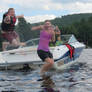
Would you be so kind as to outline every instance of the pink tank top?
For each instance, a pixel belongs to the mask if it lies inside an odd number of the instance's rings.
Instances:
[[[49,43],[51,39],[52,35],[47,32],[44,30],[40,32],[40,39],[38,47],[38,50],[49,51]]]

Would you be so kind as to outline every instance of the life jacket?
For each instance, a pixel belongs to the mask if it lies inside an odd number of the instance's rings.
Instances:
[[[70,57],[71,59],[74,58],[74,49],[75,51],[74,47],[69,44],[65,44],[69,50],[70,54]]]
[[[8,12],[7,12],[3,15],[3,19],[1,25],[2,31],[9,32],[10,31],[14,31],[16,21],[16,17],[14,16],[15,17],[10,17],[11,19],[10,24],[5,23],[4,20],[7,15],[8,17]]]

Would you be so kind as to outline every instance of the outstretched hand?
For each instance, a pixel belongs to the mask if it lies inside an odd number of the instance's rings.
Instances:
[[[25,18],[24,17],[23,13],[22,15],[20,15],[21,18]]]
[[[8,24],[10,24],[11,19],[9,15],[5,17],[4,22]]]
[[[22,15],[16,16],[16,18],[24,18],[24,17],[23,13]]]

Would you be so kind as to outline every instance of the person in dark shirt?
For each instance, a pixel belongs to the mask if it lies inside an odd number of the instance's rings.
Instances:
[[[2,36],[2,38],[7,41],[9,42],[3,42],[2,47],[3,50],[6,50],[7,45],[11,44],[12,46],[16,47],[20,46],[20,40],[18,34],[14,31],[15,27],[16,19],[21,18],[23,18],[23,15],[17,16],[16,17],[14,8],[9,8],[7,12],[3,15],[2,24],[1,22],[1,26],[2,32],[1,30]]]

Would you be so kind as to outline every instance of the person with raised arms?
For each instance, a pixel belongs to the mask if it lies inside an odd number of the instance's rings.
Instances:
[[[14,31],[15,27],[16,19],[21,18],[25,17],[24,16],[24,15],[17,16],[16,17],[14,8],[9,8],[7,12],[3,15],[3,17],[1,25],[2,32],[1,30],[2,37],[3,39],[9,41],[7,42],[3,42],[2,47],[3,50],[6,50],[7,45],[9,45],[9,44],[13,46],[13,47],[17,47],[21,45],[20,40],[18,34]]]
[[[51,52],[50,53],[49,44],[49,43],[51,39],[54,43],[55,39],[55,33],[51,23],[49,20],[46,20],[44,24],[45,25],[43,25],[32,27],[32,30],[40,30],[40,38],[38,47],[37,51],[38,55],[42,61],[45,61],[45,63],[42,67],[41,72],[41,74],[43,74],[52,68],[52,67],[54,63],[53,56]]]

